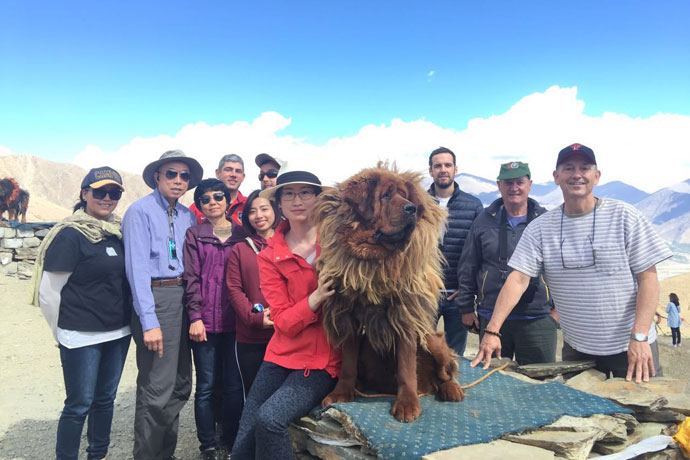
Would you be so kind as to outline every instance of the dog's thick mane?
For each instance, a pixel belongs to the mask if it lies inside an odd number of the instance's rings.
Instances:
[[[8,207],[16,200],[19,195],[20,188],[18,182],[13,178],[5,178],[1,180],[8,185],[1,187],[5,190],[11,190],[8,196],[4,196],[3,199]]]
[[[314,214],[319,230],[321,251],[317,265],[318,270],[335,280],[336,294],[329,299],[322,309],[325,330],[332,345],[341,346],[350,336],[363,334],[365,327],[368,339],[376,351],[382,353],[395,349],[395,336],[426,346],[426,336],[434,331],[439,293],[443,287],[441,266],[442,256],[438,245],[445,214],[421,186],[422,174],[411,172],[398,172],[395,166],[379,163],[376,168],[366,169],[339,185],[335,192],[321,193]],[[404,249],[386,252],[385,256],[377,258],[361,258],[349,240],[362,225],[360,217],[350,201],[344,199],[343,193],[352,181],[393,180],[397,175],[407,186],[408,199],[417,206],[416,225]]]

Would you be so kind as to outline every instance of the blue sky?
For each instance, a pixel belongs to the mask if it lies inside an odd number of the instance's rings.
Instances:
[[[211,125],[253,120],[264,112],[275,111],[291,121],[281,134],[297,137],[319,146],[330,139],[355,135],[364,126],[386,124],[396,117],[408,122],[422,118],[447,129],[465,130],[469,120],[505,113],[520,99],[553,86],[576,87],[586,115],[596,117],[608,112],[646,118],[660,112],[690,116],[690,1],[481,2],[358,2],[300,1],[291,2],[39,1],[0,0],[0,144],[14,153],[28,153],[66,162],[90,144],[112,153],[136,137],[174,136],[185,125],[202,121]]]

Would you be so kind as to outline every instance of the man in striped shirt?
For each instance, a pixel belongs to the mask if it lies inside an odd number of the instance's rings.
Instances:
[[[564,204],[535,219],[525,230],[508,264],[513,269],[500,293],[477,355],[472,362],[473,367],[483,360],[487,369],[493,353],[500,357],[500,328],[528,285],[530,278],[543,273],[552,295],[564,337],[563,360],[593,359],[597,369],[607,374],[640,382],[660,373],[656,335],[652,323],[659,296],[659,285],[655,265],[672,256],[668,246],[659,237],[645,218],[633,207],[619,200],[595,198],[593,190],[600,178],[593,150],[580,144],[573,144],[560,151],[553,177],[563,192]]]

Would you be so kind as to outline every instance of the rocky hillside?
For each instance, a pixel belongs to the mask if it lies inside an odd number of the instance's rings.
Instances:
[[[88,171],[73,164],[67,163],[59,163],[33,156],[25,155],[12,155],[10,156],[0,156],[0,178],[11,177],[15,178],[23,189],[28,190],[31,196],[27,216],[27,221],[38,222],[50,222],[59,220],[71,213],[72,206],[77,202],[81,182]],[[151,192],[145,184],[141,176],[128,173],[122,173],[125,191],[116,211],[119,215],[123,215],[127,207],[134,201]],[[186,204],[191,202],[191,192],[182,199]]]

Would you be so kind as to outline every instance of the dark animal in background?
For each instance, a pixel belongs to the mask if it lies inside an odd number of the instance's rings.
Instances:
[[[438,297],[442,288],[441,255],[438,244],[445,214],[420,185],[421,175],[409,172],[400,173],[380,162],[376,168],[366,169],[338,185],[336,192],[325,192],[319,195],[314,214],[319,230],[321,251],[317,263],[317,270],[333,279],[336,293],[322,305],[323,324],[331,345],[342,349],[342,368],[340,378],[334,390],[322,401],[323,405],[354,400],[355,388],[397,395],[390,413],[399,421],[411,422],[422,413],[417,393],[435,393],[444,401],[461,401],[465,394],[455,379],[458,371],[457,356],[447,345],[443,334],[435,331]]]
[[[12,178],[5,178],[0,180],[0,218],[7,210],[9,221],[18,221],[21,215],[21,222],[25,223],[29,200],[29,192],[20,188],[16,180]]]

